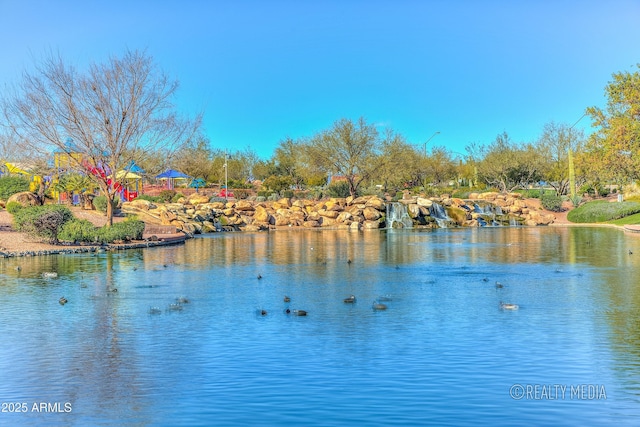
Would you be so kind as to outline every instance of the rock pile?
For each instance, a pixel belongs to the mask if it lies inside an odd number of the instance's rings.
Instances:
[[[123,204],[122,211],[138,215],[145,222],[166,225],[172,225],[188,234],[195,234],[229,230],[257,231],[283,227],[321,228],[326,227],[355,230],[384,228],[391,225],[386,223],[391,204],[376,196],[333,198],[321,201],[283,198],[276,201],[250,201],[246,200],[210,202],[208,198],[195,194],[186,199],[182,199],[177,203],[157,204],[138,199]],[[448,198],[405,197],[398,202],[407,207],[407,213],[414,225],[426,227],[459,226],[478,226],[486,224],[487,208],[479,209],[478,204],[490,205],[494,212],[492,220],[507,224],[515,222],[527,225],[547,225],[553,221],[553,215],[544,215],[527,207],[519,194],[473,193],[467,200]]]

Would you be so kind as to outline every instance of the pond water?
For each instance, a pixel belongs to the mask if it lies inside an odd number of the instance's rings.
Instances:
[[[222,233],[189,240],[186,245],[109,253],[0,259],[0,425],[58,425],[133,426],[170,425],[637,425],[640,409],[640,237],[605,228],[494,228],[372,231],[368,232],[299,230],[264,233]],[[372,301],[383,299],[387,310],[372,310]],[[307,310],[305,317],[285,313],[286,308]],[[500,302],[518,304],[519,310],[502,309]],[[342,301],[352,293],[357,299],[353,305]],[[179,307],[172,306],[180,296],[189,299]],[[42,272],[57,272],[57,278],[44,278]]]

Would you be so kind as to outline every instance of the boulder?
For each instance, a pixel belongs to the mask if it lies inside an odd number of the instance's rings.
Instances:
[[[317,212],[320,216],[333,219],[337,218],[340,212],[333,210],[321,209]]]
[[[495,200],[498,197],[498,193],[496,192],[484,192],[486,193],[481,193],[478,198],[489,201]]]
[[[416,204],[419,206],[427,207],[428,208],[432,206],[433,205],[433,201],[429,199],[420,197],[419,196],[416,200]]]
[[[372,196],[366,201],[365,206],[367,207],[371,207],[378,210],[379,211],[385,211],[386,209],[386,205],[384,201],[379,197],[375,196]]]
[[[422,207],[416,204],[410,204],[408,205],[407,206],[407,212],[410,218],[413,219],[417,218],[422,215],[421,208]]]
[[[160,220],[162,225],[171,225],[172,222],[177,220],[177,216],[174,212],[166,211],[161,211],[160,214]]]
[[[450,206],[446,208],[447,215],[456,223],[460,225],[462,225],[467,219],[467,211],[461,208],[453,206]]]
[[[256,207],[253,215],[254,221],[259,222],[270,223],[271,221],[271,215],[267,210],[267,209],[259,205]]]
[[[381,223],[380,221],[366,220],[362,225],[363,229],[377,229],[381,228]]]
[[[324,227],[335,226],[336,224],[336,220],[331,218],[326,217],[322,217],[321,222],[321,226]]]
[[[236,206],[229,206],[229,203],[227,203],[227,207],[232,207],[236,209],[234,210],[240,211],[244,211],[255,210],[255,208],[253,204],[249,201],[244,200],[240,200],[234,205]]]
[[[156,205],[151,202],[147,200],[141,199],[137,199],[137,198],[128,203],[129,205],[130,206],[135,209],[146,211],[157,208],[156,207]],[[124,206],[126,202],[122,204],[124,208]]]
[[[35,193],[29,192],[20,192],[12,195],[7,199],[7,203],[15,202],[20,204],[25,207],[30,206],[37,206],[41,204],[39,199]]]
[[[277,213],[273,216],[275,223],[276,226],[286,226],[290,224],[290,221],[288,217],[283,215],[279,213]]]
[[[292,205],[291,199],[289,198],[282,198],[277,201],[278,204],[287,208],[290,208]]]
[[[364,218],[369,221],[375,221],[379,219],[382,215],[379,210],[373,207],[369,206],[363,210],[363,212]]]
[[[348,221],[352,220],[353,216],[350,212],[342,212],[337,216],[336,221],[339,223],[344,223]]]
[[[209,202],[209,197],[203,194],[198,193],[194,193],[188,197],[188,203],[194,205],[194,206],[200,204],[205,204]]]

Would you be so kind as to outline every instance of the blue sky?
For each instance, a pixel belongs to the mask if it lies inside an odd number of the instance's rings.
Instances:
[[[402,133],[411,144],[421,145],[437,131],[441,132],[428,143],[461,153],[469,143],[488,144],[505,130],[515,142],[535,141],[548,121],[573,124],[589,105],[605,106],[604,88],[614,72],[635,70],[640,58],[640,0],[583,1],[555,0],[402,0],[390,1],[328,0],[144,1],[0,0],[0,88],[17,80],[22,72],[53,50],[81,69],[89,62],[101,62],[128,49],[146,49],[162,69],[180,82],[176,105],[185,113],[204,112],[204,130],[214,148],[243,149],[249,146],[265,159],[271,156],[281,139],[310,136],[331,126],[337,119],[365,117],[369,122]],[[590,133],[590,121],[584,117],[577,126]]]

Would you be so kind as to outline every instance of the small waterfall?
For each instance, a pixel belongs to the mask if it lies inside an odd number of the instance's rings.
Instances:
[[[520,224],[514,217],[510,217],[509,220],[509,226],[514,227],[516,227],[520,225]]]
[[[388,203],[386,207],[386,218],[387,228],[413,228],[413,222],[408,214],[407,206],[401,203],[396,202],[394,203]]]
[[[474,213],[479,214],[478,221],[481,226],[500,226],[501,224],[496,220],[496,216],[504,214],[500,206],[491,204],[487,204],[481,207],[478,203],[474,203]]]
[[[437,223],[440,228],[448,228],[448,224],[450,224],[452,220],[447,214],[443,206],[437,203],[433,202],[430,208],[430,213],[431,217],[435,219]]]

